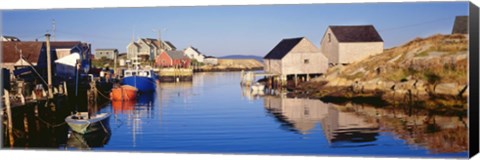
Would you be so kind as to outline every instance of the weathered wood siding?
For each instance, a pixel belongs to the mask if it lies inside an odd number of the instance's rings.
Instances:
[[[330,28],[328,28],[323,37],[321,41],[320,48],[321,52],[326,56],[330,64],[331,63],[338,63],[339,61],[339,52],[338,43],[339,43],[337,39],[334,35]],[[329,39],[329,34],[330,36],[330,42]]]
[[[273,59],[264,59],[264,64],[265,62],[264,68],[265,72],[275,74],[281,74],[282,72],[282,62],[281,60]]]
[[[285,75],[298,74],[316,74],[325,73],[328,68],[328,60],[320,51],[314,44],[307,39],[302,39],[297,46],[294,47],[286,56],[282,58],[281,74]]]
[[[351,63],[362,60],[372,55],[375,55],[383,52],[383,47],[384,43],[382,42],[355,42],[351,43],[340,43],[339,46],[339,54],[340,52],[338,59],[339,59],[338,63]]]

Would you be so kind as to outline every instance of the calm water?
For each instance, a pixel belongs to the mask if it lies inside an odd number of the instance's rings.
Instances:
[[[462,121],[457,117],[434,116],[418,112],[408,115],[407,108],[384,108],[350,104],[338,105],[324,103],[319,100],[289,98],[282,94],[275,96],[261,96],[255,95],[239,85],[240,73],[233,72],[229,73],[200,73],[195,75],[193,82],[185,83],[164,83],[159,85],[156,94],[143,96],[135,103],[113,103],[99,111],[113,113],[110,119],[111,136],[105,135],[92,135],[87,137],[75,134],[68,135],[64,128],[59,130],[61,138],[54,139],[58,145],[44,146],[70,150],[83,149],[117,151],[167,152],[214,153],[271,154],[313,155],[372,156],[445,157],[467,157],[465,142],[467,132]]]

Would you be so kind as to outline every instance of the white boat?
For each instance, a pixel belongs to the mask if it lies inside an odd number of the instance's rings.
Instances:
[[[85,134],[94,132],[99,131],[110,132],[109,125],[109,121],[110,113],[101,113],[94,115],[90,117],[88,116],[88,112],[78,112],[77,114],[71,115],[67,117],[66,116],[65,122],[69,125],[72,130],[73,131],[81,134]]]
[[[255,84],[251,86],[252,91],[263,91],[265,87],[266,86],[262,84],[257,82],[256,84],[255,82]]]

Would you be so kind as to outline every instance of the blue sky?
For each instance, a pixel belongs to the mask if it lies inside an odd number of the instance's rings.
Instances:
[[[16,36],[25,41],[44,40],[43,35],[52,28],[52,20],[55,19],[56,25],[56,40],[79,40],[91,43],[93,48],[117,48],[122,52],[126,52],[126,45],[132,41],[132,35],[135,35],[135,41],[140,37],[156,38],[158,34],[152,30],[159,29],[163,30],[162,39],[170,41],[180,50],[191,45],[208,55],[221,56],[235,54],[256,55],[263,56],[267,53],[283,38],[300,37],[307,36],[318,48],[321,39],[328,25],[354,25],[373,24],[384,40],[386,48],[397,46],[407,42],[417,37],[425,37],[435,34],[450,34],[455,16],[468,14],[468,2],[423,2],[411,3],[373,3],[339,4],[266,5],[250,6],[174,7],[120,8],[70,9],[36,10],[12,10],[2,11],[2,34]]]

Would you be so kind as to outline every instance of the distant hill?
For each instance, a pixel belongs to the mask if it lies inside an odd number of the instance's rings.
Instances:
[[[229,56],[218,57],[221,59],[254,59],[260,62],[263,62],[263,57],[259,56],[251,55],[227,55]]]

